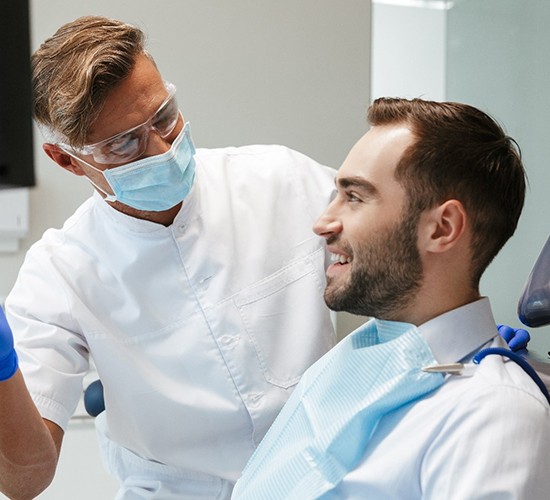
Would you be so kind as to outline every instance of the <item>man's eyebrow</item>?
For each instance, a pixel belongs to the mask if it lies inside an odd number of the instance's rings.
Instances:
[[[353,187],[359,190],[372,194],[376,193],[377,191],[376,187],[370,182],[362,177],[355,177],[351,177],[335,178],[335,184],[339,187],[343,189]]]

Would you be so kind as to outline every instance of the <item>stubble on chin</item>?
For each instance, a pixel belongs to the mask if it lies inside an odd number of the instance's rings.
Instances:
[[[327,282],[326,287],[324,293],[324,299],[326,304],[331,310],[336,311],[342,311],[341,298],[342,295],[345,295],[345,285],[337,285],[335,277],[331,277],[327,278]]]
[[[391,319],[413,300],[423,280],[423,268],[416,244],[417,232],[417,224],[414,218],[400,220],[394,227],[385,229],[374,235],[368,243],[356,249],[353,260],[346,275],[331,279],[327,278],[327,284],[324,295],[327,306],[334,311],[344,311],[354,314],[382,319]]]

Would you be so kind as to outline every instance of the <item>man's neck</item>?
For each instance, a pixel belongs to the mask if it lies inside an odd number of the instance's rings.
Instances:
[[[436,317],[455,309],[478,300],[481,298],[479,290],[469,290],[458,294],[456,290],[453,294],[432,293],[420,292],[413,301],[391,318],[384,318],[390,320],[410,323],[419,326]]]
[[[175,206],[167,210],[159,212],[147,211],[143,211],[132,208],[119,202],[107,202],[115,209],[120,212],[135,218],[152,222],[163,225],[166,227],[170,226],[173,222],[182,205],[182,202]]]

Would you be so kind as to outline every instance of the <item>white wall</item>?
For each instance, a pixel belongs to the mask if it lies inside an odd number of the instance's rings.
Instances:
[[[149,47],[165,77],[177,85],[179,102],[183,112],[192,125],[194,139],[198,148],[257,143],[281,143],[295,148],[328,165],[338,167],[353,144],[365,131],[365,114],[369,99],[370,0],[230,0],[31,0],[32,40],[33,51],[62,24],[82,15],[99,14],[118,18],[139,25],[148,35]],[[87,182],[64,171],[49,160],[41,150],[40,137],[36,131],[35,150],[38,185],[30,190],[30,232],[22,242],[20,251],[12,254],[0,253],[0,296],[7,294],[12,286],[27,249],[49,227],[58,227],[92,191]],[[88,499],[109,498],[114,486],[105,476],[99,464],[91,425],[73,422],[67,434],[58,475],[52,486],[40,499]]]
[[[408,98],[418,97],[434,100],[443,100],[445,96],[446,80],[446,10],[442,8],[442,2],[435,3],[382,0],[374,0],[372,12],[372,57],[371,94],[373,99],[384,96],[396,96]]]

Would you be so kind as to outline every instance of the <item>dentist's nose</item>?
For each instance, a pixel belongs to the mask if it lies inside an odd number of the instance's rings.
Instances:
[[[170,149],[172,144],[185,125],[185,121],[182,114],[180,113],[177,124],[172,132],[167,136],[163,137],[158,130],[152,127],[148,132],[146,149],[143,157],[149,157],[165,153]]]
[[[170,138],[164,138],[155,130],[153,129],[149,131],[147,139],[147,145],[144,153],[144,157],[148,157],[157,155],[162,154],[168,151],[171,147],[171,143]]]

